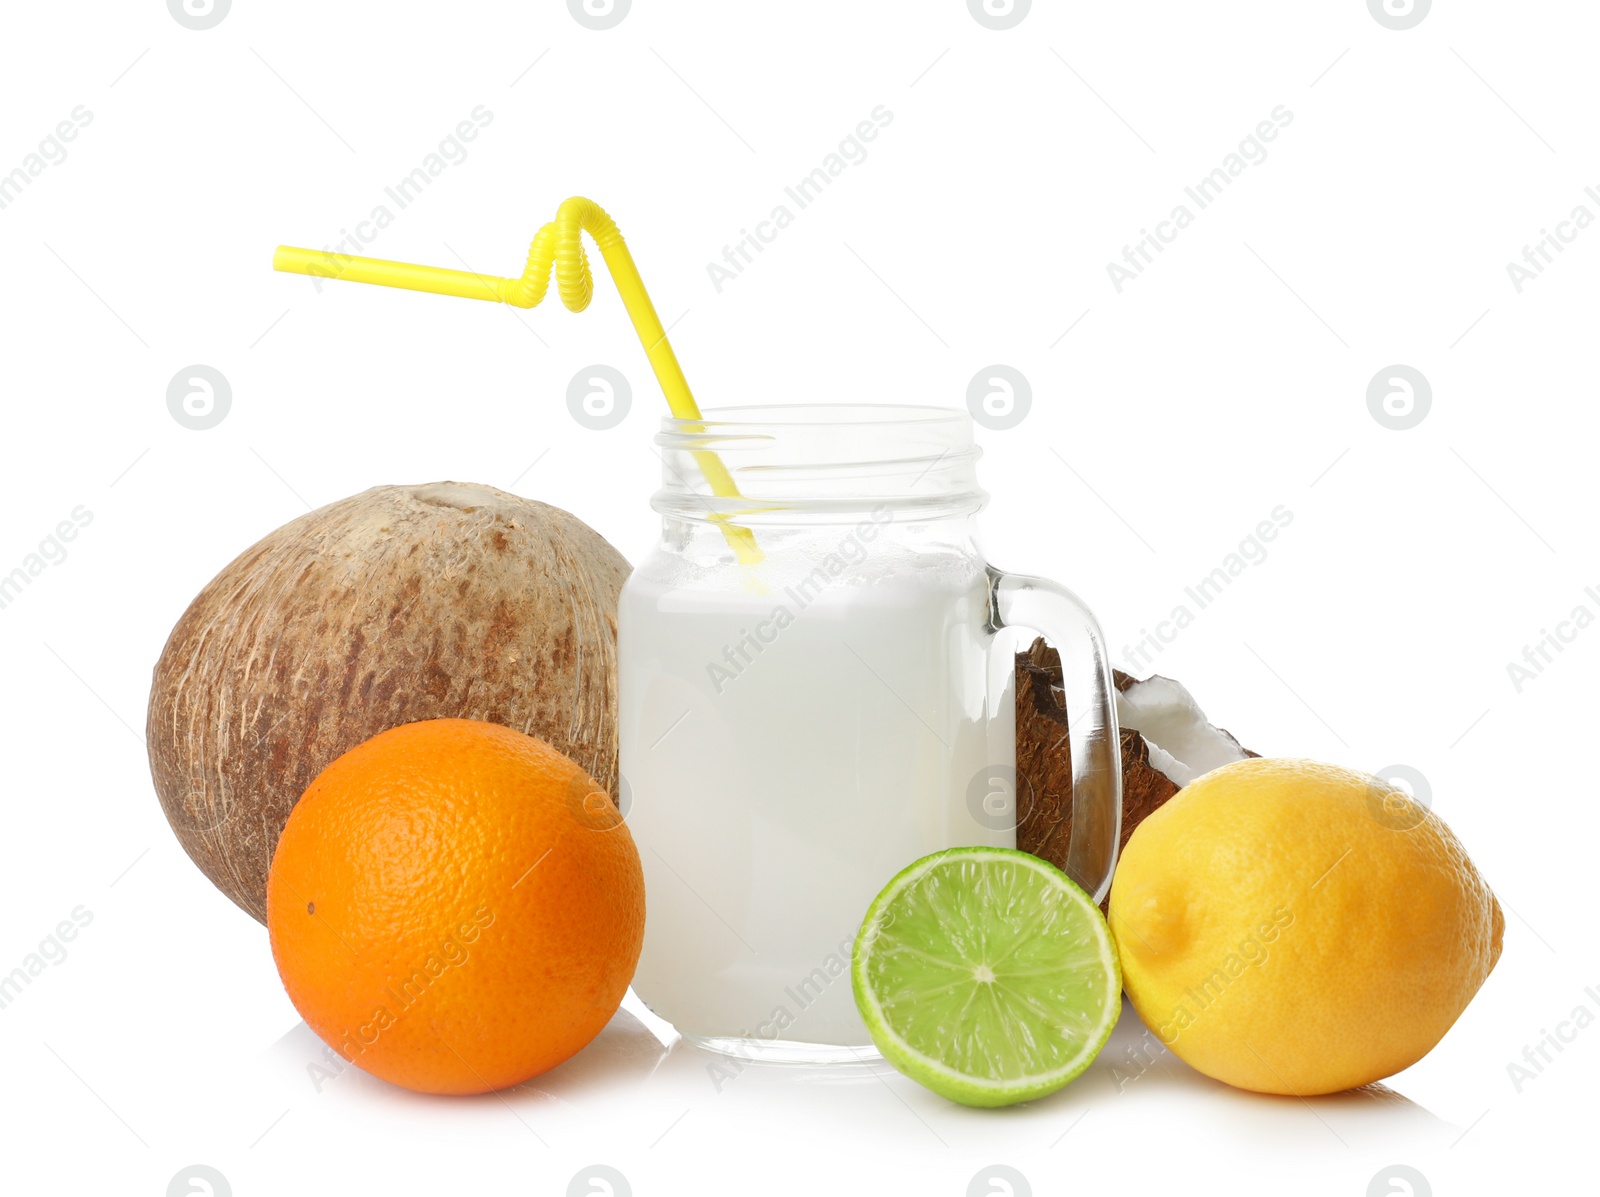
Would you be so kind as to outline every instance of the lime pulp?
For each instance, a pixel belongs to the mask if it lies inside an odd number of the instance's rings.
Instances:
[[[894,877],[870,906],[853,948],[852,982],[856,1003],[878,1049],[896,1068],[947,1099],[972,1106],[1002,1106],[1041,1097],[1060,1089],[1084,1071],[1104,1046],[1120,1014],[1121,969],[1105,920],[1088,895],[1054,865],[1011,848],[953,848],[921,858]]]

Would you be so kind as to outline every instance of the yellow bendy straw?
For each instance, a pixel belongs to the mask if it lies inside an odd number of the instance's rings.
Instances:
[[[552,265],[563,305],[573,312],[585,311],[593,296],[593,279],[580,234],[587,231],[602,254],[674,417],[696,421],[702,416],[631,255],[614,221],[599,205],[584,197],[571,197],[561,204],[554,220],[543,226],[534,238],[523,275],[514,279],[280,245],[273,256],[277,271],[497,302],[523,308],[536,307],[547,295]],[[738,497],[738,487],[716,453],[701,449],[693,456],[716,496]],[[727,522],[725,515],[713,516],[739,560],[749,565],[763,558],[750,530]]]

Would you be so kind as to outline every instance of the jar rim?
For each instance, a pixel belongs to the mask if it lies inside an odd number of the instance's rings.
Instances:
[[[877,403],[834,404],[786,403],[708,408],[699,419],[664,418],[654,443],[662,449],[663,484],[652,503],[661,512],[692,518],[718,518],[748,522],[761,517],[795,519],[884,507],[923,519],[976,511],[987,498],[978,486],[974,465],[983,450],[974,442],[972,417],[965,409],[929,405]],[[735,486],[738,493],[714,493],[706,478],[707,468]]]
[[[952,423],[970,428],[971,416],[965,409],[922,404],[854,403],[784,403],[771,405],[748,404],[705,409],[699,418],[662,417],[662,435],[668,435],[711,425],[793,427],[811,427],[831,423],[857,427],[867,425],[895,426],[921,424]],[[800,413],[812,413],[815,418],[791,418]]]

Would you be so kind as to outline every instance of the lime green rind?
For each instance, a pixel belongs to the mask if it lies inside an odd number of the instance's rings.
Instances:
[[[1031,855],[1011,849],[975,847],[944,850],[913,862],[894,877],[871,904],[853,947],[851,974],[856,1003],[878,1050],[900,1071],[945,1098],[969,1106],[998,1107],[1035,1099],[1057,1091],[1083,1072],[1107,1043],[1120,1013],[1121,973],[1118,955],[1104,919],[1090,897],[1059,869]],[[974,937],[986,941],[992,927],[982,925],[983,906],[965,912],[948,908],[927,911],[939,915],[939,930],[952,937],[941,943],[893,946],[898,956],[915,958],[897,972],[901,992],[888,1000],[874,986],[869,967],[886,931],[886,917],[900,899],[935,868],[968,863],[979,865],[989,861],[1021,867],[1046,883],[1068,903],[1064,909],[1073,931],[1088,931],[1088,940],[1075,946],[1040,937],[1016,946],[1053,954],[1040,971],[1082,982],[1086,998],[1081,1044],[1071,1056],[1047,1070],[994,1077],[959,1068],[916,1047],[896,1026],[892,1007],[918,1007],[919,1014],[936,1005],[940,990],[953,988],[972,970],[959,945]],[[1034,1008],[1043,1017],[1070,1018],[1074,1010],[1045,1011]],[[950,1057],[981,1046],[950,1044]],[[1050,923],[1053,912],[1044,908],[1040,916]],[[1005,930],[1003,917],[999,913],[993,922]],[[995,1017],[1006,1016],[995,1001]]]

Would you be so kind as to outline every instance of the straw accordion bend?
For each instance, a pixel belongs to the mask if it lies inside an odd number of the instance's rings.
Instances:
[[[523,274],[518,278],[502,278],[461,271],[282,246],[275,252],[275,270],[502,303],[528,309],[540,304],[548,293],[552,269],[563,305],[574,313],[586,310],[594,295],[593,277],[581,237],[587,231],[606,263],[674,417],[694,421],[702,416],[615,220],[593,200],[573,196],[562,203],[554,220],[541,227],[533,240]],[[739,497],[739,489],[716,453],[700,450],[693,455],[715,496]],[[750,530],[729,522],[727,514],[712,515],[741,563],[752,564],[763,558]]]

